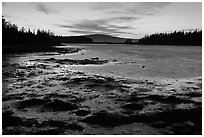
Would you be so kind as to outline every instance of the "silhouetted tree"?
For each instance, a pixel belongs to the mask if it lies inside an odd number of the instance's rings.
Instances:
[[[148,36],[142,37],[144,38],[139,39],[139,44],[150,45],[202,45],[202,31],[194,30],[196,31],[183,32],[185,31],[179,31],[177,32],[175,31],[171,33],[156,33]]]
[[[2,45],[5,46],[26,45],[45,46],[49,46],[58,45],[60,44],[59,40],[51,31],[47,31],[38,29],[36,34],[34,30],[33,31],[33,32],[29,29],[26,31],[24,27],[20,28],[22,29],[18,29],[17,25],[13,24],[9,23],[11,22],[6,21],[6,20],[2,15]]]

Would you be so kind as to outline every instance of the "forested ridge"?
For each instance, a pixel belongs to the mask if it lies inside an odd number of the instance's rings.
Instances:
[[[202,30],[195,30],[193,31],[187,31],[189,32],[181,31],[177,31],[170,33],[157,33],[150,35],[148,35],[140,39],[139,40],[139,44],[146,45],[193,45],[191,46],[195,45],[198,46],[202,45]]]
[[[55,37],[54,33],[49,30],[48,31],[44,30],[36,29],[38,30],[29,30],[31,29],[25,30],[24,27],[20,28],[20,30],[16,24],[13,24],[7,21],[6,20],[3,16],[2,18],[2,45],[4,46],[21,45],[25,44],[39,46],[51,46],[60,44],[60,42],[56,36]]]

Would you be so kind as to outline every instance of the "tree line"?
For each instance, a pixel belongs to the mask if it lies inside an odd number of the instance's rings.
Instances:
[[[60,44],[60,42],[58,38],[54,35],[54,33],[49,30],[48,31],[37,29],[36,31],[34,30],[31,31],[30,29],[26,30],[23,26],[20,30],[16,24],[13,24],[7,21],[6,20],[3,16],[2,18],[2,45],[5,46],[22,45],[26,44],[30,45],[41,46],[51,46]]]
[[[182,31],[177,31],[170,33],[157,33],[143,37],[144,38],[139,39],[139,44],[148,45],[198,45],[198,46],[202,45],[202,30],[193,30],[195,31],[190,31],[186,32]]]

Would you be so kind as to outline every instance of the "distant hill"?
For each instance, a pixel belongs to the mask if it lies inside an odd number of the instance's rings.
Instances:
[[[118,44],[122,43],[129,44],[137,43],[138,41],[138,39],[131,39],[116,37],[108,35],[100,34],[91,34],[93,35],[88,35],[72,36],[60,36],[58,37],[60,41],[60,42],[65,43],[101,43],[101,44],[103,43]]]
[[[58,38],[61,43],[93,43],[93,40],[91,38],[84,36],[59,36]]]
[[[123,43],[127,40],[126,39],[117,37],[115,37],[108,35],[98,34],[94,34],[92,35],[86,35],[86,37],[88,37],[92,39],[94,43]]]
[[[128,40],[125,38],[115,37],[113,36],[101,34],[94,34],[90,35],[84,35],[87,37],[92,39],[93,41],[93,43],[124,43]],[[132,43],[133,41],[134,43],[138,41],[137,39],[132,39]]]

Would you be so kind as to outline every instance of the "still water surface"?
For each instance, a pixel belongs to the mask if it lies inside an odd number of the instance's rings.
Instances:
[[[153,46],[130,45],[116,44],[118,45],[104,44],[66,44],[65,48],[66,47],[74,47],[83,48],[83,50],[78,53],[62,55],[53,55],[39,56],[39,54],[26,54],[26,56],[20,57],[11,58],[10,61],[11,63],[27,61],[31,59],[48,58],[53,57],[57,59],[59,58],[64,59],[68,58],[71,59],[86,59],[97,57],[101,59],[108,59],[110,63],[103,65],[66,65],[67,69],[70,69],[74,71],[81,71],[89,73],[93,73],[105,75],[109,75],[136,78],[161,78],[176,79],[181,78],[202,77],[202,46],[173,46],[151,45]]]

